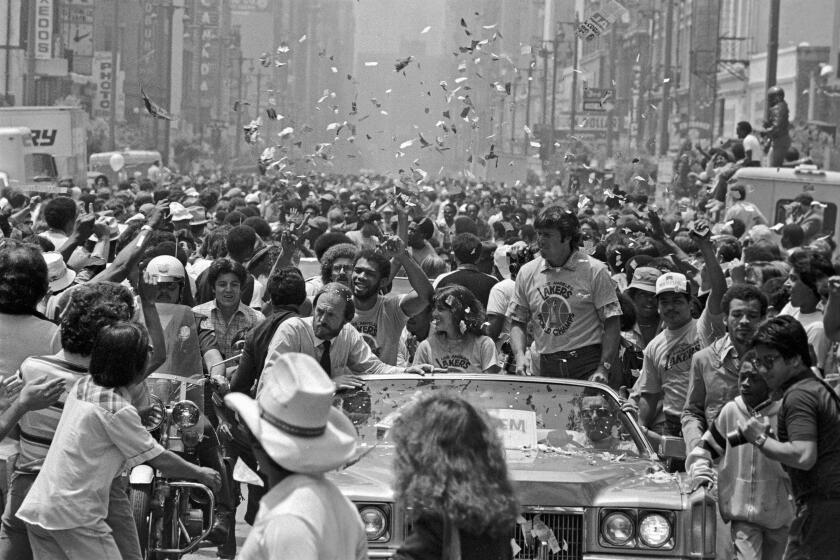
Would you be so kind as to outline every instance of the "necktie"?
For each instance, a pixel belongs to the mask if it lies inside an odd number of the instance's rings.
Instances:
[[[322,353],[319,362],[321,366],[327,375],[331,377],[331,366],[330,353],[331,341],[327,340],[322,342],[321,346],[322,348]]]

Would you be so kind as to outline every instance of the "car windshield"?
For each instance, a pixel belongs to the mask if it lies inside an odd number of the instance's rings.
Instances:
[[[484,379],[436,376],[403,379],[367,377],[364,388],[338,393],[335,404],[342,408],[356,427],[363,445],[390,445],[388,431],[402,410],[428,391],[444,390],[459,394],[494,418],[507,450],[554,452],[568,454],[604,452],[632,457],[646,457],[647,453],[627,415],[620,412],[620,405],[611,393],[595,386],[584,386],[558,382],[533,381],[518,379]]]

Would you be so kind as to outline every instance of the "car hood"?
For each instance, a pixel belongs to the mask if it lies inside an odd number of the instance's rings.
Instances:
[[[683,477],[664,472],[660,465],[652,460],[621,457],[607,453],[591,453],[567,454],[538,451],[530,454],[516,452],[516,457],[509,454],[508,467],[520,501],[525,506],[545,506],[585,507],[598,506],[623,507],[652,507],[677,510],[685,507],[687,490]],[[329,475],[349,498],[359,501],[393,501],[393,469],[394,451],[392,446],[378,446],[364,451],[362,457],[354,464]]]

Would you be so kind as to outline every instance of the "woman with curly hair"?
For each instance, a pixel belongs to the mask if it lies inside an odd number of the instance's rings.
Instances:
[[[415,354],[413,364],[432,364],[449,372],[496,373],[500,370],[496,358],[495,343],[488,337],[481,334],[481,327],[485,317],[483,307],[472,292],[460,285],[451,285],[436,289],[432,304],[432,324],[428,337],[420,343]]]
[[[519,510],[508,475],[502,444],[489,419],[460,396],[446,393],[431,393],[412,405],[395,421],[391,434],[395,447],[395,490],[398,497],[413,515],[413,528],[395,557],[400,560],[438,559],[449,560],[459,559],[504,560],[512,558],[510,531],[515,525]]]

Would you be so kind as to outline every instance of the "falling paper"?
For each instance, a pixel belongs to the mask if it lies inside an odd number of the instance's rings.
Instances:
[[[424,34],[431,30],[431,26],[426,26],[421,32],[421,34]]]
[[[375,61],[369,61],[364,63],[366,67],[373,67],[378,66],[379,63]]]

